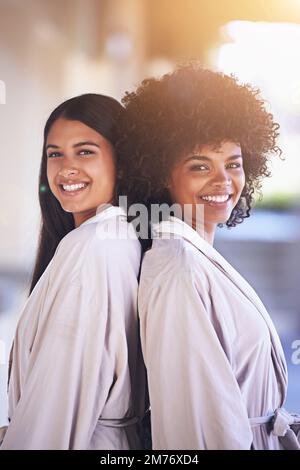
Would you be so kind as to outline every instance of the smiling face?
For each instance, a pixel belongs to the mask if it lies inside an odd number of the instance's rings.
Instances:
[[[50,189],[65,211],[73,214],[76,227],[95,214],[99,205],[112,202],[114,196],[115,178],[115,172],[114,151],[111,143],[99,133],[81,122],[59,118],[53,124],[48,134],[46,143],[47,163],[47,175]]]
[[[183,207],[184,204],[204,204],[204,225],[205,231],[210,232],[215,229],[218,223],[225,223],[229,218],[233,209],[239,200],[245,183],[245,175],[243,167],[241,148],[238,144],[230,141],[225,141],[217,148],[210,146],[204,146],[197,148],[191,153],[180,159],[179,163],[175,165],[170,174],[168,188],[172,198],[173,202],[179,203]]]

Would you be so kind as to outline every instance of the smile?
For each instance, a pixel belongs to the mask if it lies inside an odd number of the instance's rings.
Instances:
[[[73,184],[69,185],[65,184],[60,184],[59,186],[61,190],[64,194],[68,193],[68,195],[75,195],[81,192],[86,189],[89,184],[90,183],[86,183],[82,182],[82,183]]]
[[[216,203],[224,203],[228,201],[232,196],[232,195],[227,194],[225,195],[213,195],[201,196],[201,200],[202,198],[204,201]]]

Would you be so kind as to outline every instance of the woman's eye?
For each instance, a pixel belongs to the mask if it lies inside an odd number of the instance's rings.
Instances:
[[[61,156],[61,153],[57,152],[52,152],[48,154],[48,158],[58,157]]]
[[[87,150],[81,150],[79,153],[79,155],[89,155],[94,153],[93,151]]]
[[[205,165],[201,165],[197,164],[199,165],[194,165],[190,167],[190,170],[193,171],[204,171],[210,169]]]
[[[241,168],[241,164],[239,163],[232,163],[228,165],[228,169],[229,168],[237,169],[235,168]]]

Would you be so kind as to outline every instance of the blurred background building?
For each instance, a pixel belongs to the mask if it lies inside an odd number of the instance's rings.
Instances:
[[[27,294],[32,271],[39,228],[38,175],[41,155],[43,126],[51,110],[61,101],[77,94],[88,92],[100,92],[120,99],[126,90],[134,89],[141,80],[150,75],[159,76],[173,69],[176,63],[194,59],[201,61],[204,66],[234,74],[241,80],[259,86],[270,110],[281,125],[281,145],[285,159],[274,162],[273,175],[263,186],[264,200],[258,204],[253,216],[239,227],[232,230],[220,229],[217,239],[217,247],[225,256],[252,284],[264,301],[280,333],[284,346],[290,374],[290,387],[286,408],[300,413],[300,364],[292,360],[295,342],[300,339],[300,305],[298,269],[300,258],[300,0],[0,0],[0,226],[0,425],[6,421],[6,391],[7,359],[17,319]]]

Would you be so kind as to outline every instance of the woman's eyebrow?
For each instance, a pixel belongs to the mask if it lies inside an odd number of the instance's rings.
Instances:
[[[191,160],[192,160],[196,159],[194,160],[205,161],[210,161],[212,160],[208,157],[199,155],[193,155],[189,157],[185,160],[185,163]]]
[[[79,142],[73,145],[73,148],[75,148],[86,145],[94,146],[98,148],[100,148],[100,145],[96,144],[95,142],[89,141],[82,141],[84,142]],[[52,144],[48,144],[46,147],[46,151],[49,148],[59,149],[60,147],[56,145]]]
[[[52,148],[59,149],[60,147],[56,145],[52,144],[48,144],[46,147],[46,150],[48,150],[48,148]]]
[[[81,146],[87,145],[94,146],[100,148],[100,145],[96,144],[95,142],[89,141],[82,141],[84,142],[79,142],[73,145],[74,148]]]
[[[227,160],[235,160],[241,158],[242,158],[242,154],[235,154],[237,155],[233,155],[227,158]]]
[[[212,161],[212,159],[206,156],[198,155],[193,155],[189,157],[185,160],[185,163],[191,160],[206,161]],[[227,158],[226,160],[235,160],[241,158],[242,158],[242,154],[235,154],[237,155],[232,155]]]

